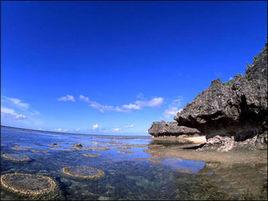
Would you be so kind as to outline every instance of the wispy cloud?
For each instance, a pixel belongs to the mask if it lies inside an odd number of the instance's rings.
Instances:
[[[134,124],[130,124],[125,126],[127,128],[133,128],[134,126]]]
[[[21,100],[17,98],[5,97],[4,96],[4,100],[6,100],[10,102],[17,107],[21,109],[28,109],[30,105],[28,103],[24,102]]]
[[[8,116],[16,120],[20,120],[27,119],[27,117],[25,115],[18,113],[13,109],[4,107],[1,106],[1,115],[6,116]]]
[[[158,107],[162,105],[164,101],[164,98],[160,97],[156,97],[149,100],[136,100],[135,102],[121,105],[119,106],[105,105],[92,100],[89,98],[83,95],[80,95],[79,98],[80,100],[85,102],[88,103],[89,106],[100,111],[101,112],[109,111],[122,112],[128,112],[136,110],[140,110],[146,107],[152,107],[150,108],[157,107]]]
[[[176,99],[172,101],[172,102],[169,107],[170,108],[168,108],[164,111],[164,115],[166,118],[170,118],[175,116],[178,112],[182,111],[181,104],[181,102],[182,98],[180,97]]]
[[[42,120],[40,118],[41,114],[37,111],[33,109],[29,103],[27,103],[21,99],[12,97],[1,96],[1,115],[3,116],[2,123],[8,123],[6,122],[16,125],[18,122],[18,120],[26,120],[24,121],[20,121],[20,123],[22,123],[29,126],[29,125],[33,126],[39,126],[42,124]]]
[[[70,95],[65,95],[67,96],[63,96],[57,99],[58,101],[67,102],[75,102],[75,100],[74,96]]]

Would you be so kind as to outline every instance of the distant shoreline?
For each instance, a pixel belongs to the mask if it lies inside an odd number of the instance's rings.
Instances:
[[[36,129],[22,128],[9,126],[3,125],[1,125],[1,129],[4,128],[19,130],[31,131],[47,133],[60,134],[77,135],[82,135],[98,137],[122,137],[131,139],[132,138],[151,138],[150,136],[144,135],[116,135],[100,134],[93,134],[79,133],[63,132],[56,131],[40,130]]]

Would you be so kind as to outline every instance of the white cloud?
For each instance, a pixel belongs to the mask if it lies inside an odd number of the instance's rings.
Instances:
[[[89,102],[89,98],[85,96],[81,95],[80,94],[79,99],[86,102]]]
[[[95,101],[91,100],[87,97],[83,95],[80,95],[79,98],[80,100],[85,102],[89,104],[89,106],[100,111],[101,112],[109,111],[124,112],[128,112],[136,110],[140,110],[143,108],[147,107],[151,107],[151,108],[160,106],[163,104],[164,100],[162,97],[156,97],[149,100],[138,100],[133,103],[125,104],[119,106],[105,105],[102,104]]]
[[[4,107],[1,106],[1,115],[6,115],[16,120],[20,120],[27,119],[27,117],[25,115],[18,113],[13,109]]]
[[[182,111],[181,107],[180,109],[176,107],[172,107],[170,108],[169,108],[164,111],[164,115],[167,117],[172,117],[176,116],[177,113]]]
[[[180,97],[172,101],[172,104],[164,111],[164,115],[167,119],[168,118],[176,116],[177,113],[182,111],[181,104],[181,100],[182,98]]]
[[[131,103],[130,104],[124,105],[122,105],[122,108],[129,110],[140,110],[141,109],[140,105]]]
[[[92,127],[93,130],[95,130],[99,128],[100,126],[97,124],[93,124]]]
[[[28,109],[30,105],[28,103],[24,102],[21,100],[17,98],[5,97],[4,98],[17,107],[21,109]]]
[[[162,97],[158,97],[154,98],[147,102],[144,102],[142,103],[146,105],[144,106],[153,107],[157,107],[163,104],[164,100]]]
[[[125,126],[127,128],[133,128],[134,126],[134,124],[130,124]]]
[[[2,119],[2,123],[7,125],[22,126],[32,128],[36,128],[42,126],[43,122],[41,118],[41,114],[37,111],[32,108],[30,104],[23,101],[19,98],[15,98],[11,97],[1,96],[1,113],[3,117]],[[23,121],[17,122],[19,121],[17,120],[25,120]]]
[[[69,102],[67,101],[71,102],[75,102],[75,100],[74,96],[70,95],[65,95],[67,96],[63,96],[57,99],[58,101]]]

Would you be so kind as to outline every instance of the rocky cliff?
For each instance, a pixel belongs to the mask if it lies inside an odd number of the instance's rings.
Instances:
[[[267,142],[267,134],[268,128],[267,124],[268,120],[267,97],[267,44],[260,54],[255,57],[253,63],[247,67],[245,75],[238,75],[228,82],[224,83],[219,80],[212,81],[209,88],[200,93],[197,97],[180,112],[174,118],[177,123],[176,127],[184,126],[197,129],[206,135],[207,139],[217,136],[231,137],[236,141],[243,141],[256,136],[262,136]],[[149,133],[155,136],[158,135],[155,128],[152,133],[149,128]],[[164,134],[160,128],[159,130],[159,134]],[[172,135],[176,135],[173,131]]]

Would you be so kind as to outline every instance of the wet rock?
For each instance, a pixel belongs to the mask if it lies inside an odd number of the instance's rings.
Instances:
[[[185,135],[189,135],[200,134],[200,131],[194,128],[190,128],[185,126],[178,126],[178,123],[176,122],[168,122],[163,121],[159,122],[153,122],[153,123],[150,129],[148,130],[149,134],[155,137],[166,136],[174,136]]]
[[[49,146],[54,147],[58,147],[60,146],[56,143],[53,143]]]
[[[76,149],[82,149],[83,147],[83,145],[79,143],[78,144],[74,144],[73,147]]]
[[[220,136],[218,135],[212,138],[209,138],[206,143],[203,147],[197,149],[197,151],[212,150],[216,151],[220,151],[225,152],[231,150],[235,146],[235,142],[234,137]]]

